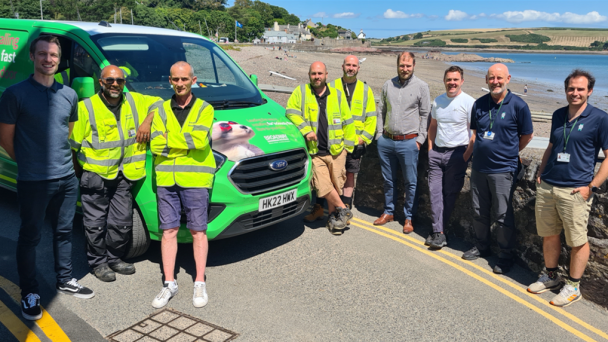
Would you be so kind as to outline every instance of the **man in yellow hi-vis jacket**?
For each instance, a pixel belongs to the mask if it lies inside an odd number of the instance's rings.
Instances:
[[[354,149],[356,136],[354,123],[346,100],[343,96],[342,92],[330,87],[326,83],[327,73],[326,66],[321,62],[315,62],[310,66],[309,73],[310,83],[298,86],[289,98],[286,111],[286,115],[297,127],[305,138],[307,142],[308,151],[312,155],[313,167],[313,173],[312,186],[317,190],[317,197],[327,199],[330,214],[327,224],[329,231],[335,235],[341,235],[352,215],[351,211],[345,206],[340,197],[346,177],[345,163],[347,151],[352,153]]]
[[[75,168],[77,172],[83,170],[80,182],[81,202],[84,216],[83,223],[87,240],[87,256],[89,265],[98,279],[106,282],[115,281],[117,274],[135,274],[135,266],[121,260],[126,250],[133,224],[133,210],[131,188],[134,182],[146,176],[145,168],[146,150],[153,115],[149,114],[150,106],[162,99],[132,92],[123,93],[126,81],[123,70],[111,64],[103,69],[99,81],[102,90],[97,94],[80,102],[78,111],[79,119],[75,124],[69,140],[73,150]]]
[[[209,200],[209,191],[212,187],[216,164],[209,142],[209,131],[213,124],[214,110],[210,104],[198,98],[190,91],[197,79],[191,66],[186,62],[177,62],[170,68],[170,81],[175,93],[170,99],[154,110],[151,146],[152,153],[155,154],[155,165],[158,209],[160,224],[163,234],[161,244],[163,268],[165,279],[163,288],[153,301],[152,306],[160,309],[177,293],[178,287],[174,275],[174,270],[177,251],[177,235],[180,225],[182,206],[187,216],[187,226],[193,238],[193,246],[196,269],[196,276],[194,286],[193,304],[196,308],[206,306],[208,299],[204,277],[208,250],[207,229],[207,211]]]

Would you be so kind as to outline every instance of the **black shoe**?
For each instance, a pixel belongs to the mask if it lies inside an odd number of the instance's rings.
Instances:
[[[132,263],[128,263],[121,260],[120,260],[116,263],[109,264],[109,268],[115,272],[124,275],[130,275],[135,273],[137,271]]]
[[[497,274],[504,274],[508,273],[511,269],[513,267],[514,263],[513,259],[509,258],[499,258],[499,259],[497,263],[493,268],[493,272]]]
[[[473,248],[467,251],[462,255],[462,259],[467,260],[475,260],[481,257],[487,257],[491,255],[491,251],[489,249],[487,250],[478,250],[478,248],[477,247],[473,247]]]
[[[78,280],[74,278],[67,282],[60,284],[58,283],[56,287],[58,291],[64,294],[68,294],[78,298],[87,299],[94,297],[95,293],[90,289],[81,285],[76,281]]]
[[[344,230],[346,227],[343,223],[336,218],[336,212],[333,213],[328,216],[328,220],[326,226],[331,234],[336,235],[342,235]]]
[[[40,298],[38,294],[30,293],[21,299],[21,303],[22,315],[25,319],[34,321],[35,320],[41,319],[42,315],[40,304]]]
[[[111,282],[116,280],[116,276],[114,271],[106,264],[101,264],[93,269],[93,272],[96,277],[100,280],[106,282]]]
[[[338,207],[336,209],[335,216],[337,220],[343,223],[344,227],[348,226],[350,222],[349,222],[353,217],[353,215],[351,211],[348,207],[344,208]]]
[[[433,237],[430,243],[430,248],[433,249],[439,250],[443,247],[447,246],[447,241],[445,235],[441,233],[433,233]]]
[[[426,246],[430,246],[431,244],[432,239],[433,241],[433,234],[435,233],[431,232],[426,239],[424,245]]]

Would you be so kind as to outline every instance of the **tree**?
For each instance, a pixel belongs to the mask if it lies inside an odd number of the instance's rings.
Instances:
[[[603,43],[599,41],[595,41],[589,45],[592,47],[600,47]]]
[[[422,39],[423,37],[422,33],[418,32],[420,33],[418,33],[415,35],[414,35],[413,39]]]

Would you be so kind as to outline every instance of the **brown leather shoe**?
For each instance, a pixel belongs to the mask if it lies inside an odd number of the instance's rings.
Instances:
[[[406,219],[403,228],[403,233],[405,234],[409,234],[414,231],[414,228],[412,224],[412,221],[408,219]]]
[[[390,222],[394,221],[394,216],[383,213],[380,217],[373,222],[374,225],[383,225],[387,223],[388,222]]]

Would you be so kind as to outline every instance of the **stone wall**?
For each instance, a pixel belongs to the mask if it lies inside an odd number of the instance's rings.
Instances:
[[[516,253],[518,264],[536,273],[544,268],[542,249],[542,239],[536,233],[536,224],[534,211],[536,187],[534,176],[540,164],[544,150],[534,149],[526,149],[521,153],[522,161],[527,167],[524,178],[518,182],[513,201],[514,206],[518,245]],[[585,298],[608,308],[608,219],[604,209],[608,201],[607,187],[605,183],[596,195],[592,207],[588,230],[591,253],[589,263],[582,280],[581,290]],[[383,185],[376,142],[368,147],[358,178],[354,204],[360,210],[373,209],[377,215],[382,214],[384,202]],[[469,167],[463,188],[458,198],[454,212],[446,229],[448,236],[455,236],[474,243],[474,232],[472,226],[472,211],[470,189],[470,167]],[[416,232],[426,238],[431,226],[429,195],[427,174],[428,166],[428,157],[426,145],[421,148],[418,167],[417,211],[414,221]],[[397,180],[400,196],[395,206],[397,219],[403,224],[404,217],[402,209],[404,199],[403,179],[400,173]],[[562,232],[562,251],[559,262],[562,275],[566,276],[569,263],[570,249],[566,247]],[[496,253],[499,249],[494,240],[493,247]],[[599,167],[599,162],[596,167],[596,173]]]
[[[341,39],[340,40],[328,38],[321,39],[316,39],[313,41],[305,41],[294,44],[274,44],[276,45],[280,45],[288,50],[293,51],[319,51],[330,50],[335,48],[352,47],[359,47],[370,48],[371,44],[369,40],[364,41],[356,39],[349,40]]]

